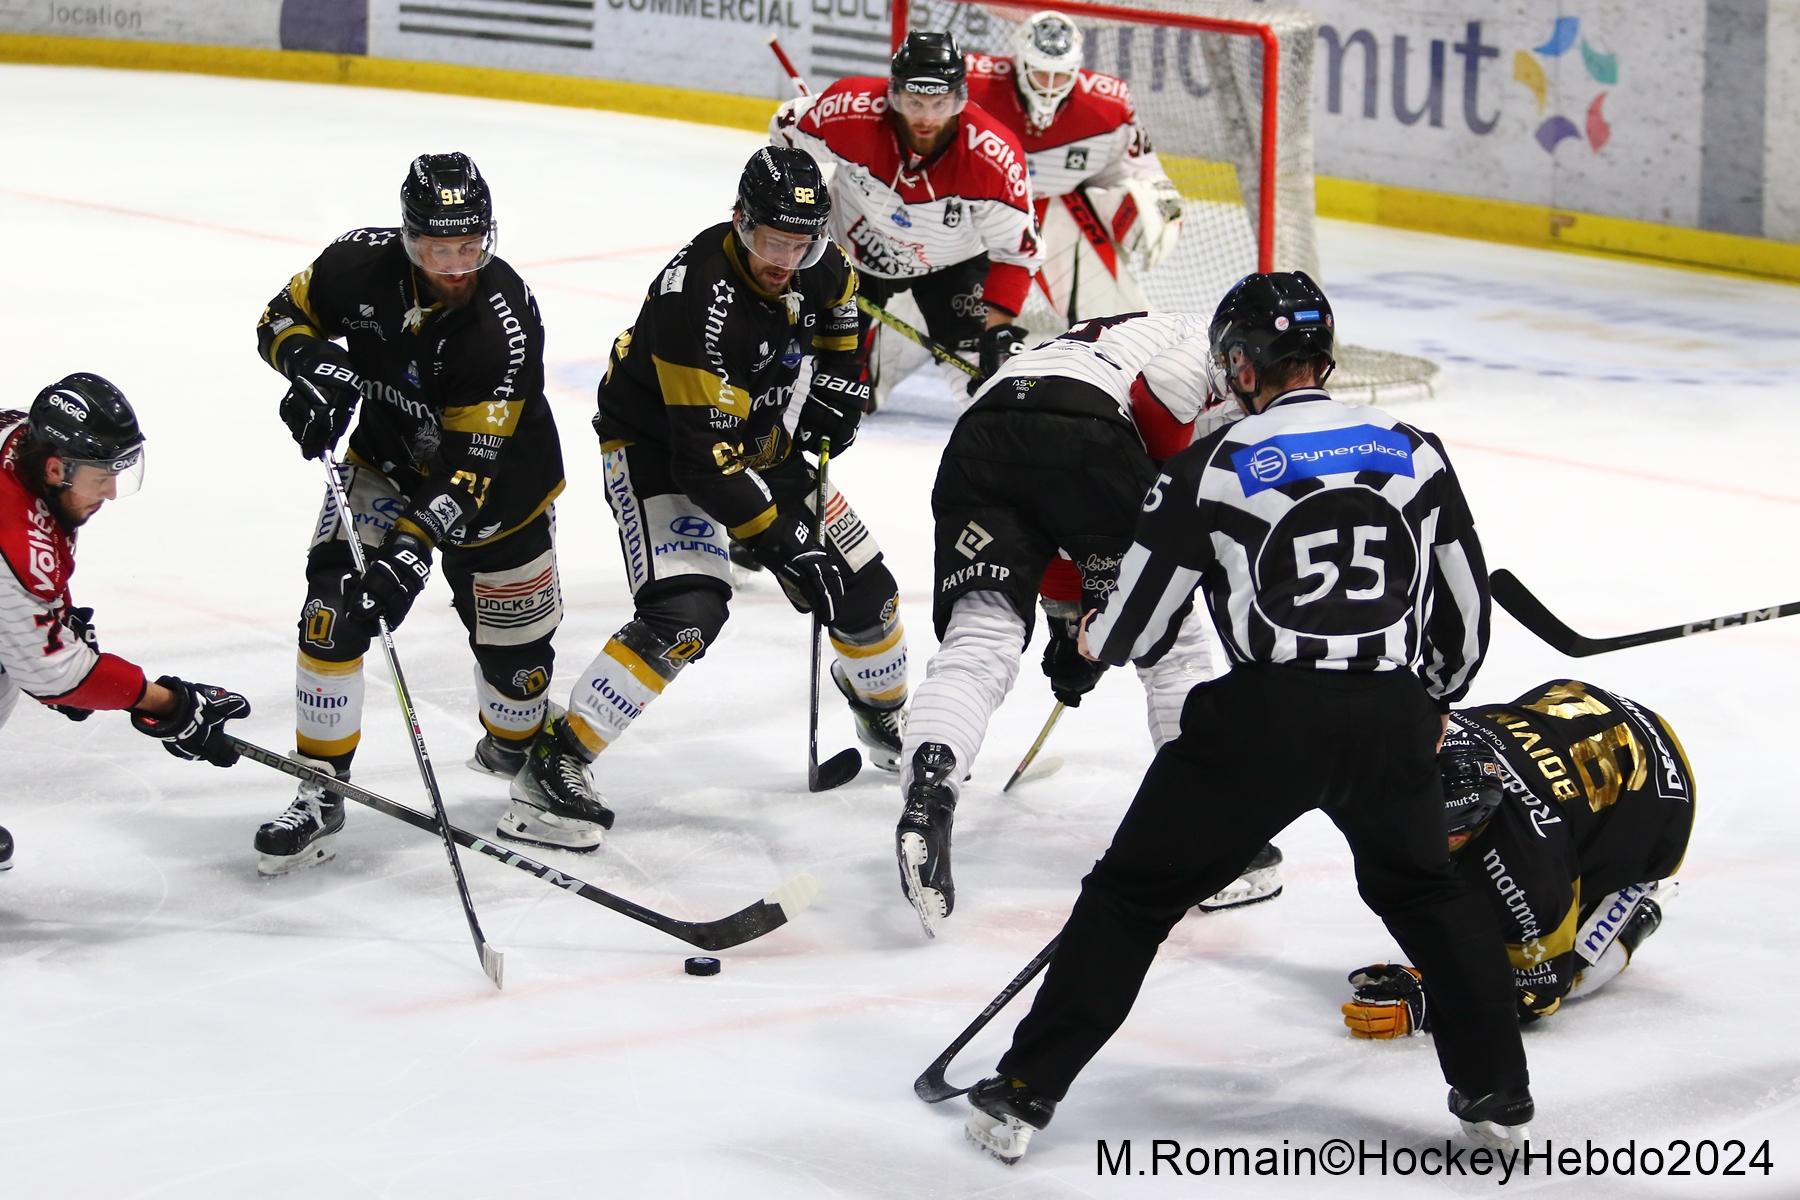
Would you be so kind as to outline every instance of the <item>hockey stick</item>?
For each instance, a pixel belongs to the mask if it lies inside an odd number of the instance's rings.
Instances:
[[[787,74],[798,95],[807,96],[811,94],[810,89],[778,41],[778,35],[771,34],[768,39],[768,45],[781,66]]]
[[[952,366],[977,379],[982,378],[980,369],[959,356],[949,349],[874,302],[859,294],[856,298],[857,305],[862,312],[892,329],[899,335],[924,349],[933,357]]]
[[[1591,638],[1577,634],[1555,616],[1509,570],[1501,569],[1490,574],[1491,596],[1531,633],[1559,652],[1570,657],[1583,657],[1800,614],[1799,601],[1640,632],[1602,638]]]
[[[1004,1007],[1040,973],[1052,957],[1061,935],[1059,931],[1025,966],[1006,986],[916,1079],[913,1086],[914,1093],[926,1103],[935,1104],[967,1093],[972,1086],[956,1087],[948,1083],[945,1073],[951,1061]]]
[[[1002,789],[1003,793],[1009,791],[1022,777],[1035,759],[1066,708],[1064,702],[1058,701],[1053,708],[1036,739],[1030,747],[1014,772]]]
[[[377,622],[381,642],[402,714],[409,727],[414,755],[423,781],[429,795],[462,906],[483,970],[498,989],[503,986],[503,955],[489,944],[480,927],[450,832],[450,824],[424,742],[421,728],[398,659],[391,632],[385,617],[378,617]],[[366,560],[360,540],[356,533],[353,513],[339,476],[339,463],[328,448],[321,454],[326,476],[355,569],[360,575],[366,572]],[[330,790],[341,791],[334,783]]]
[[[785,882],[767,897],[725,917],[705,922],[682,921],[642,906],[524,856],[509,847],[494,844],[454,826],[440,826],[434,818],[310,766],[233,737],[230,742],[241,755],[299,779],[314,782],[419,829],[431,832],[448,831],[448,835],[461,845],[697,947],[710,951],[726,949],[754,940],[787,923],[816,897],[820,886],[811,875],[799,875]]]
[[[814,612],[812,626],[808,766],[808,789],[815,793],[834,789],[848,782],[858,774],[862,765],[861,754],[853,747],[843,750],[822,764],[818,761],[818,730],[821,701],[820,674],[825,621]],[[817,473],[816,510],[818,544],[825,547],[825,515],[830,439],[820,438]]]

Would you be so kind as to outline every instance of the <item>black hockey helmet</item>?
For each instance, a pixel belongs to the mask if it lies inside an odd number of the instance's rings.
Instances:
[[[1330,304],[1317,284],[1302,271],[1249,274],[1232,286],[1218,306],[1209,331],[1214,372],[1224,377],[1214,380],[1215,390],[1223,383],[1244,400],[1235,383],[1237,371],[1245,362],[1256,368],[1259,376],[1278,363],[1293,359],[1322,357],[1328,363],[1320,378],[1321,384],[1335,365],[1334,320]]]
[[[1504,799],[1504,768],[1496,754],[1481,739],[1458,727],[1452,726],[1445,736],[1438,754],[1448,829],[1451,835],[1475,835],[1485,827]]]
[[[899,108],[901,96],[916,97],[926,102],[939,97],[949,97],[951,113],[960,112],[968,97],[966,61],[950,32],[915,31],[908,34],[891,61],[889,92],[889,103]]]
[[[827,224],[831,210],[831,199],[819,166],[807,151],[795,148],[765,146],[752,155],[742,172],[737,193],[735,227],[742,244],[753,254],[778,267],[793,270],[816,265],[829,244]]]
[[[63,487],[73,486],[77,470],[86,466],[114,477],[117,496],[129,495],[141,487],[145,439],[131,405],[116,386],[96,374],[81,372],[69,375],[39,392],[32,404],[27,421],[27,447],[65,461]]]
[[[421,155],[412,162],[401,189],[403,238],[409,258],[420,268],[437,273],[460,274],[482,268],[492,259],[497,234],[489,187],[468,155],[455,153]],[[446,239],[442,242],[420,242],[423,238]],[[470,240],[480,238],[478,246]]]

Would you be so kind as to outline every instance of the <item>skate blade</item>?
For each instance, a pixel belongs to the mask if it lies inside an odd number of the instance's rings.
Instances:
[[[1246,873],[1211,897],[1198,903],[1196,907],[1204,912],[1214,912],[1273,899],[1281,894],[1282,888],[1279,878],[1279,866]]]
[[[483,762],[476,756],[472,755],[466,762],[467,767],[476,772],[493,777],[510,781],[517,775],[517,770],[509,771],[494,768]]]
[[[899,841],[901,867],[904,874],[906,895],[915,912],[928,939],[935,939],[937,924],[947,916],[945,901],[941,891],[923,886],[919,870],[926,860],[927,852],[923,838],[915,833],[901,834]]]
[[[1479,1145],[1497,1150],[1516,1150],[1530,1140],[1529,1125],[1503,1126],[1491,1121],[1471,1122],[1459,1118],[1459,1122],[1468,1138]]]
[[[257,867],[259,875],[266,877],[276,877],[321,864],[335,857],[337,833],[323,835],[294,855],[274,855],[260,852]]]
[[[604,829],[599,825],[591,822],[566,820],[521,801],[514,801],[496,824],[497,836],[530,845],[588,853],[599,847],[604,842]]]
[[[977,1109],[972,1111],[964,1127],[965,1138],[1007,1166],[1015,1166],[1026,1153],[1034,1128],[1015,1117],[1000,1118]]]

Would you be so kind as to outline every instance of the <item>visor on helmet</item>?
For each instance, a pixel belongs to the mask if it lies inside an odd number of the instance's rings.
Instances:
[[[461,275],[480,270],[493,260],[498,230],[491,224],[482,232],[445,236],[434,236],[417,234],[409,230],[403,233],[403,243],[409,260],[421,270],[440,275]]]
[[[830,243],[830,238],[823,230],[813,233],[795,232],[781,229],[773,225],[756,221],[740,209],[733,224],[739,241],[752,256],[781,270],[800,270],[818,264]]]

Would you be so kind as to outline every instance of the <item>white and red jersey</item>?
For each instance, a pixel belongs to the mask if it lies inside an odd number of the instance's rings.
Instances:
[[[1015,62],[1009,57],[967,54],[969,99],[1018,135],[1027,158],[1033,195],[1040,202],[1073,192],[1080,186],[1121,187],[1130,178],[1157,180],[1167,176],[1138,120],[1127,84],[1121,78],[1079,68],[1075,87],[1058,109],[1048,129],[1033,128],[1015,82]]]
[[[8,569],[0,574],[0,669],[5,682],[44,702],[89,709],[125,709],[139,701],[145,689],[143,669],[117,656],[98,652],[64,626],[63,619],[70,607],[69,580],[74,568],[74,535],[58,522],[46,501],[31,492],[17,474],[16,458],[25,436],[24,413],[0,413],[0,554]]]
[[[1193,439],[1196,423],[1204,418],[1210,423],[1227,409],[1237,409],[1210,396],[1207,378],[1209,316],[1196,313],[1166,312],[1121,314],[1084,320],[1060,335],[1011,357],[976,393],[975,401],[1014,377],[1054,377],[1078,380],[1109,396],[1140,435],[1150,458],[1160,461],[1186,448]]]
[[[888,117],[887,78],[851,77],[838,80],[823,91],[784,102],[771,123],[771,143],[805,149],[823,166],[833,165],[831,231],[859,271],[884,279],[913,279],[987,253],[990,263],[984,286],[984,296],[999,307],[1018,313],[1042,260],[1031,205],[1031,193],[1024,153],[1016,134],[971,102],[961,113],[947,145],[923,160],[908,152]]]

